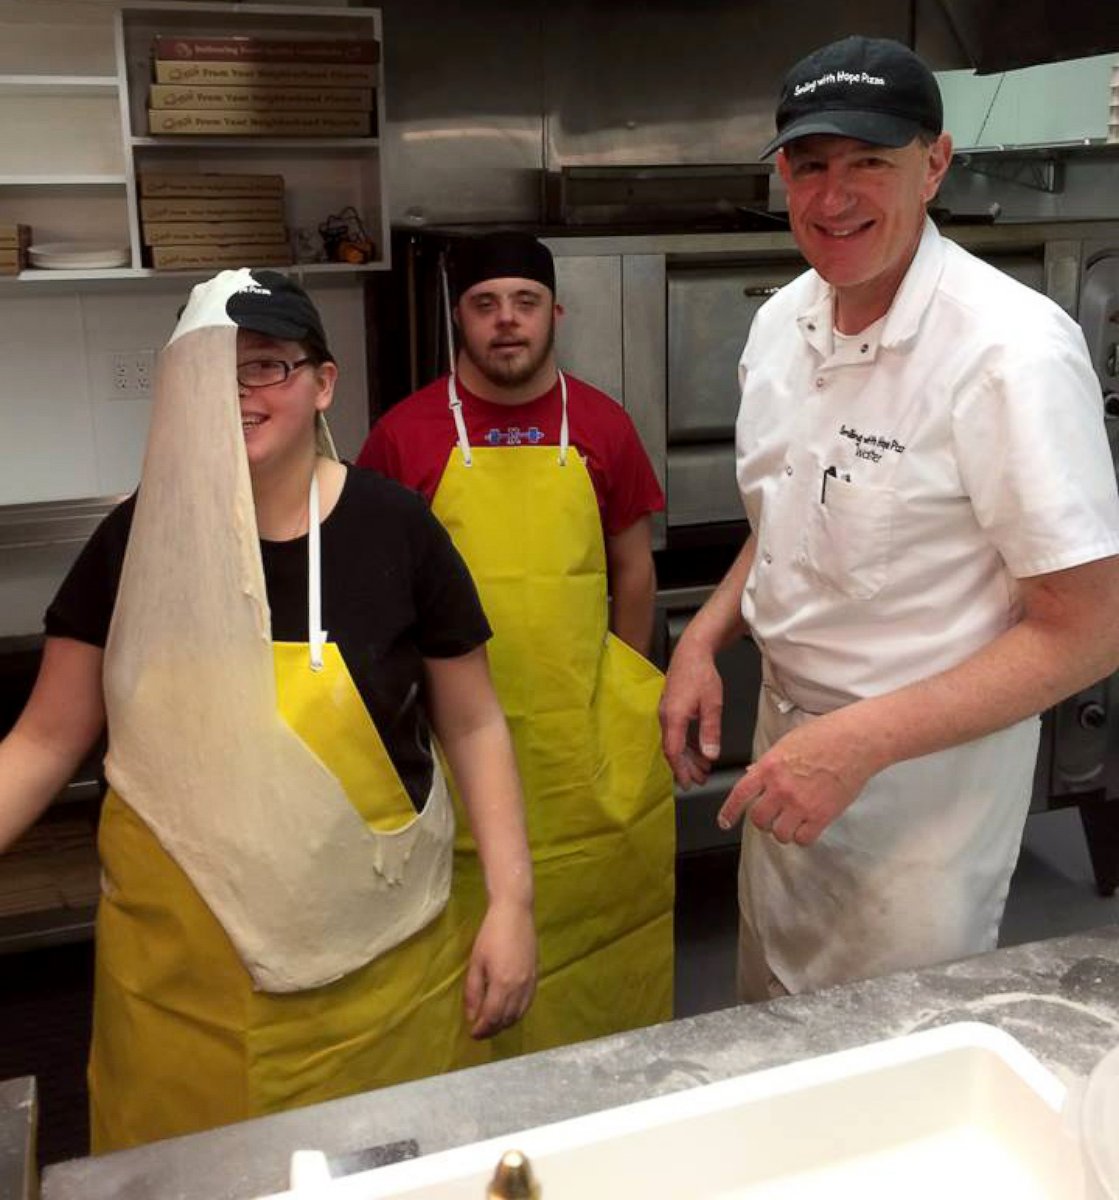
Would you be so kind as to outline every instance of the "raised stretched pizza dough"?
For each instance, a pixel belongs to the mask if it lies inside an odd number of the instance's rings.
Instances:
[[[453,819],[444,780],[438,769],[426,807],[409,826],[386,834],[371,831],[348,800],[336,778],[288,727],[278,713],[269,616],[235,379],[236,328],[225,314],[220,292],[198,297],[203,288],[234,287],[245,272],[228,272],[196,290],[174,338],[159,356],[152,421],[137,504],[105,656],[104,683],[110,740],[105,772],[116,791],[143,819],[186,874],[224,927],[259,990],[284,993],[322,985],[360,967],[427,924],[445,905],[449,889]]]

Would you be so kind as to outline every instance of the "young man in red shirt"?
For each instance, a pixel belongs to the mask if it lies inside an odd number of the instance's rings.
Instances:
[[[498,1039],[500,1053],[536,1050],[666,1019],[671,1015],[674,804],[671,778],[657,748],[660,674],[648,662],[655,590],[649,514],[663,507],[663,495],[630,418],[608,395],[559,371],[554,356],[555,325],[560,316],[551,253],[525,233],[498,233],[460,243],[450,266],[459,347],[453,371],[391,409],[375,426],[357,460],[426,494],[470,567],[495,634],[489,649],[494,677],[512,732],[525,791],[536,884],[541,976],[535,1004],[519,1027]],[[483,897],[469,842],[460,832],[463,869],[457,877]]]

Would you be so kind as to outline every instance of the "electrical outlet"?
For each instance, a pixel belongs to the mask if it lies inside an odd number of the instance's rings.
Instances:
[[[109,397],[113,398],[126,399],[150,398],[154,373],[155,350],[140,350],[136,351],[111,351],[106,356],[106,371]]]

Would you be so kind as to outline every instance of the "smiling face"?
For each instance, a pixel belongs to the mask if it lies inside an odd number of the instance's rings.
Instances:
[[[555,369],[552,353],[555,333],[555,319],[562,311],[547,287],[533,280],[518,278],[484,280],[464,293],[456,307],[456,320],[460,334],[460,372],[467,387],[488,399],[501,400],[509,398],[529,398],[550,386]]]
[[[842,332],[855,333],[883,315],[888,309],[918,246],[924,224],[926,204],[934,197],[951,159],[951,139],[944,133],[928,145],[917,139],[902,148],[881,147],[839,136],[817,135],[796,139],[779,152],[778,168],[787,189],[791,229],[805,258],[836,291],[836,322]]]
[[[290,370],[284,381],[260,387],[238,385],[242,425],[251,472],[279,467],[314,455],[316,416],[330,406],[338,370],[332,362],[318,364],[306,361]],[[240,329],[237,335],[237,361],[239,373],[247,375],[245,364],[275,362],[291,364],[307,359],[307,351],[299,342],[274,340],[262,334]],[[257,367],[256,372],[268,369]]]

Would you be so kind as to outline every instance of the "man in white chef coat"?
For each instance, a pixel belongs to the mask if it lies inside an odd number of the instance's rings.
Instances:
[[[665,752],[684,788],[705,778],[719,749],[722,688],[713,658],[719,649],[749,632],[765,662],[752,764],[733,788],[718,816],[724,828],[744,817],[740,877],[739,991],[754,1000],[960,957],[994,947],[1029,802],[1041,711],[1119,667],[1119,501],[1102,418],[1101,394],[1079,328],[1058,306],[943,239],[925,213],[952,159],[936,80],[919,58],[897,42],[850,37],[817,50],[789,71],[777,112],[777,168],[786,186],[792,231],[811,269],[780,291],[756,315],[740,362],[736,468],[751,533],[728,574],[683,636],[671,663],[661,710]]]

